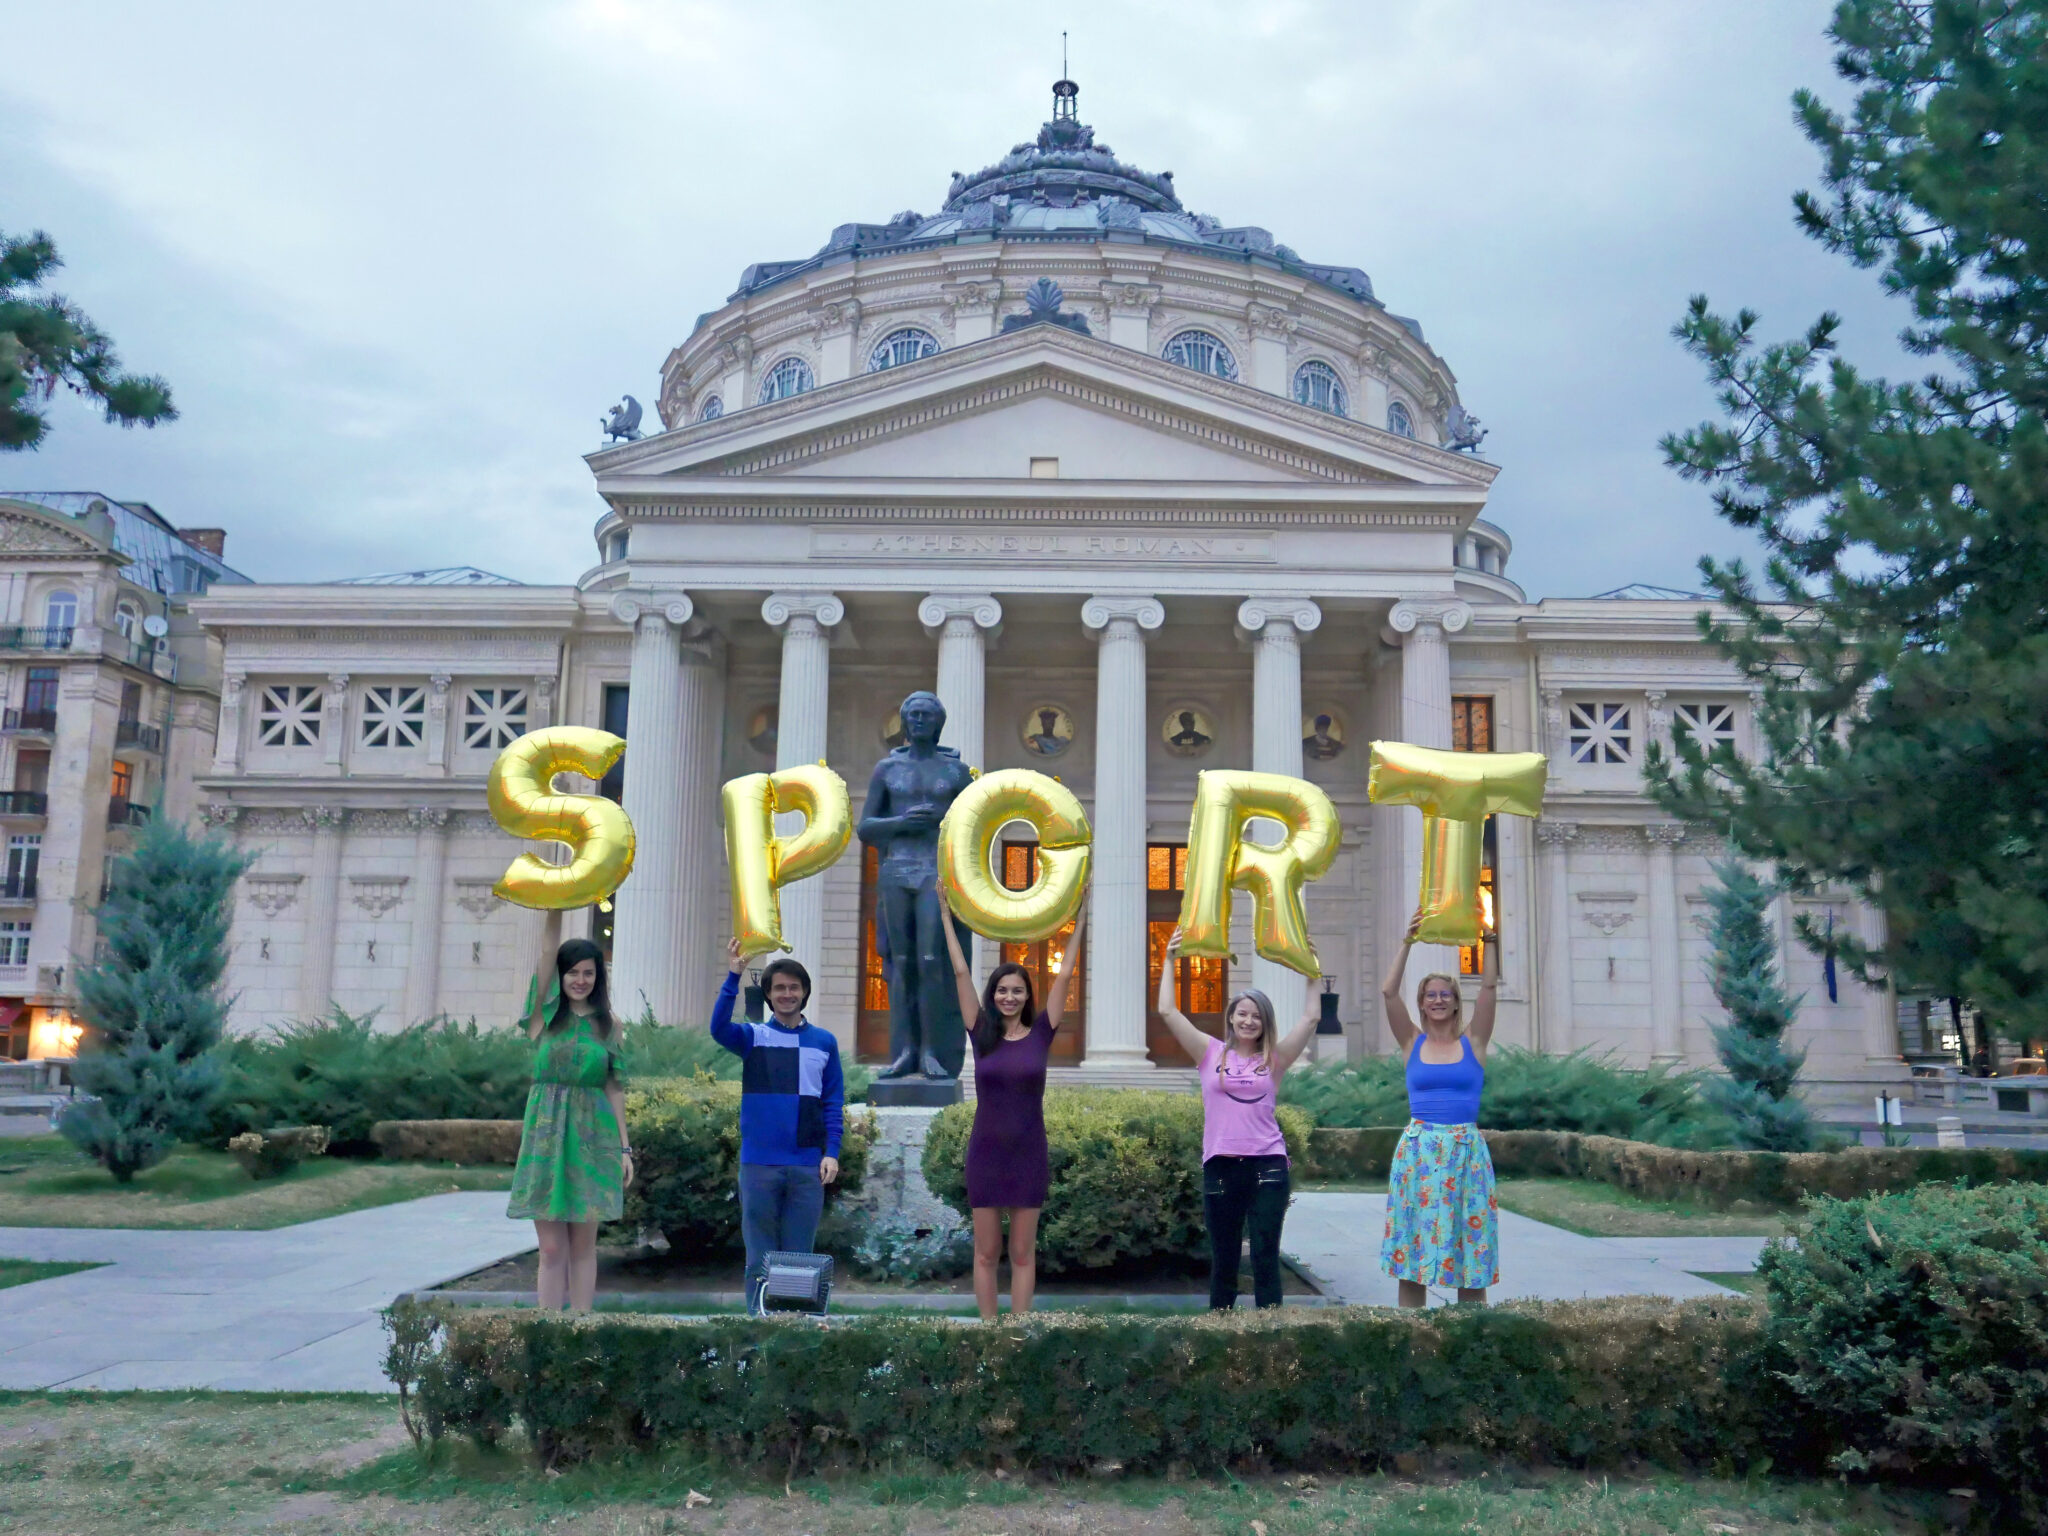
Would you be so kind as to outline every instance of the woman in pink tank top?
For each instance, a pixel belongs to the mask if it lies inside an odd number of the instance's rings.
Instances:
[[[1312,993],[1300,1024],[1284,1039],[1278,1039],[1272,1004],[1262,991],[1248,990],[1233,997],[1226,1010],[1226,1038],[1220,1041],[1199,1029],[1176,1007],[1174,963],[1182,936],[1177,927],[1168,941],[1156,1006],[1162,1019],[1199,1068],[1204,1111],[1203,1190],[1212,1261],[1210,1304],[1216,1310],[1232,1310],[1237,1296],[1240,1250],[1249,1225],[1256,1305],[1263,1308],[1281,1305],[1280,1237],[1291,1190],[1287,1152],[1276,1114],[1278,1081],[1312,1039],[1321,1010]]]

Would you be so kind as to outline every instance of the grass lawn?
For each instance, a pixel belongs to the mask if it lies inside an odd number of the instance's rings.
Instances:
[[[1748,1295],[1765,1296],[1765,1287],[1762,1278],[1753,1271],[1739,1272],[1700,1272],[1698,1277]]]
[[[80,1531],[185,1533],[268,1530],[337,1536],[539,1536],[660,1536],[671,1532],[814,1536],[1089,1533],[1105,1536],[1292,1536],[1368,1530],[1383,1536],[1515,1531],[1526,1536],[1643,1536],[1647,1533],[1740,1532],[1744,1536],[1897,1536],[1934,1528],[1939,1501],[1828,1482],[1705,1480],[1658,1474],[1627,1478],[1484,1463],[1353,1478],[1218,1476],[1172,1481],[1111,1476],[1072,1482],[914,1471],[829,1478],[739,1477],[717,1465],[674,1455],[542,1475],[523,1457],[448,1444],[428,1463],[406,1444],[391,1398],[191,1395],[0,1395],[0,1528],[26,1536],[69,1536]]]
[[[1649,1200],[1601,1182],[1553,1178],[1502,1179],[1496,1187],[1499,1207],[1579,1234],[1600,1237],[1643,1236],[1781,1236],[1799,1219],[1797,1210],[1762,1207],[1726,1211],[1690,1202]]]
[[[95,1262],[43,1262],[0,1258],[0,1289],[24,1285],[102,1266]]]
[[[332,1158],[311,1159],[280,1177],[254,1182],[227,1153],[183,1146],[164,1162],[123,1187],[59,1136],[0,1140],[0,1226],[107,1227],[186,1229],[269,1229],[450,1190],[509,1189],[510,1168],[392,1163]]]

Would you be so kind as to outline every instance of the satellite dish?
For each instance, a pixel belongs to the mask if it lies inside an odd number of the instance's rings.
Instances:
[[[150,615],[144,618],[142,626],[145,633],[154,638],[160,638],[166,635],[169,627],[167,621],[159,615]]]

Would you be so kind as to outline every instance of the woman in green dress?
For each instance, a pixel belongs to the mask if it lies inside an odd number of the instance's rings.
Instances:
[[[625,1123],[619,1025],[610,1009],[602,950],[586,938],[561,943],[554,960],[561,996],[551,1018],[545,1016],[544,990],[538,984],[527,1034],[536,1043],[532,1082],[507,1216],[535,1222],[539,1251],[538,1300],[542,1309],[589,1310],[594,1299],[598,1223],[621,1217],[624,1188],[634,1177]]]

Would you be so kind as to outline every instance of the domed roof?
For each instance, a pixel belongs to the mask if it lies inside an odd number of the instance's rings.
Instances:
[[[753,295],[793,277],[843,261],[994,238],[1060,241],[1125,241],[1166,244],[1273,267],[1305,277],[1362,302],[1378,305],[1368,275],[1358,268],[1310,263],[1258,226],[1227,227],[1209,215],[1187,213],[1177,196],[1171,172],[1149,173],[1119,159],[1076,115],[1078,87],[1064,79],[1054,85],[1054,114],[1034,140],[1017,145],[1005,157],[971,176],[955,173],[941,212],[930,217],[906,210],[884,224],[844,224],[835,229],[825,246],[809,259],[753,264],[744,271],[733,300]],[[1420,340],[1419,325],[1401,321]]]

